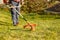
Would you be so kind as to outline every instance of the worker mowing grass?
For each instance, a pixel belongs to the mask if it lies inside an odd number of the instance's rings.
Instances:
[[[18,15],[17,12],[13,10],[16,9],[19,12],[20,11],[20,7],[18,7],[20,3],[20,0],[9,0],[9,4],[11,4],[11,10],[10,11],[11,11],[12,21],[13,21],[13,24],[14,26],[17,26],[19,22],[18,22]],[[15,6],[16,6],[16,7]],[[15,8],[14,7],[15,7]]]

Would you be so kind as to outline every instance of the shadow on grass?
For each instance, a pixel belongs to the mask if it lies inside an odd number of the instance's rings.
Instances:
[[[8,30],[12,31],[25,31],[23,32],[27,31],[26,32],[32,31],[31,30],[19,28],[15,28],[11,29]]]
[[[3,26],[1,25],[5,26],[9,26],[13,25],[7,22],[0,21],[0,25]]]
[[[8,30],[10,30],[10,31],[24,31],[24,32],[26,31],[29,32],[30,30],[27,29],[24,29],[24,28],[16,28],[17,26],[15,27],[14,26],[11,28],[8,27]],[[0,26],[12,26],[13,25],[7,22],[0,21]],[[14,28],[13,27],[14,27]]]

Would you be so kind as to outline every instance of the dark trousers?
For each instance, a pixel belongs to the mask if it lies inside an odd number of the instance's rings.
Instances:
[[[13,22],[13,25],[16,25],[18,22],[18,15],[16,11],[15,12],[15,8],[18,12],[20,12],[20,8],[18,7],[14,8],[11,8],[11,14]],[[16,2],[12,1],[12,5],[14,6],[18,6],[20,5]]]

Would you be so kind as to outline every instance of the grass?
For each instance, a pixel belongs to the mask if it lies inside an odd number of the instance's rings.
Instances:
[[[4,9],[1,10],[0,8],[0,40],[60,40],[60,18],[59,20],[60,16],[54,15],[39,15],[35,13],[34,15],[33,13],[27,14],[23,13],[22,15],[32,23],[33,23],[37,24],[36,29],[35,31],[29,31],[29,29],[24,29],[23,26],[27,23],[21,18],[19,18],[19,25],[17,26],[13,26],[11,18],[10,12],[6,11],[8,10],[2,10]]]

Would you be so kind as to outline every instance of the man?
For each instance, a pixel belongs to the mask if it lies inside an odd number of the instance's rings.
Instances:
[[[9,4],[11,5],[11,11],[10,9],[12,18],[13,21],[13,25],[15,26],[18,25],[19,21],[18,23],[18,15],[16,11],[15,12],[15,8],[19,13],[20,11],[20,7],[18,7],[20,4],[20,0],[9,0]]]

